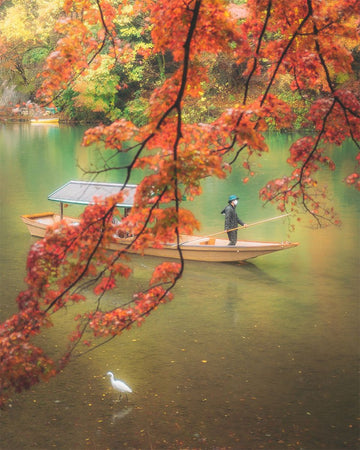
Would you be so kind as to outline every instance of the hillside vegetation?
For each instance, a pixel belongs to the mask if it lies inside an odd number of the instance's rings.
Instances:
[[[53,98],[41,105],[55,107],[61,111],[61,118],[66,121],[97,122],[109,123],[117,118],[125,118],[140,126],[146,123],[149,95],[178,69],[171,53],[148,55],[153,46],[151,32],[144,15],[135,15],[130,4],[127,13],[114,19],[118,38],[128,44],[130,50],[127,59],[120,58],[114,62],[104,52],[101,62],[94,61],[86,67],[86,74],[72,81]],[[14,0],[0,2],[0,106],[4,115],[14,115],[19,118],[19,107],[23,106],[21,117],[33,113],[40,102],[37,93],[43,81],[42,74],[47,59],[54,51],[58,42],[67,32],[62,0]],[[211,122],[226,105],[231,106],[238,103],[243,96],[246,85],[246,64],[237,62],[235,58],[224,52],[215,55],[204,52],[202,57],[206,65],[210,68],[208,81],[202,84],[202,94],[185,103],[184,112],[184,121]],[[294,128],[300,127],[309,104],[316,99],[317,93],[310,89],[294,95],[293,80],[288,74],[280,74],[271,90],[276,96],[290,104],[297,116]],[[337,81],[339,86],[346,85],[356,92],[360,92],[360,46],[354,37],[349,36],[346,45],[353,55],[352,73],[343,73]],[[265,58],[255,74],[251,94],[254,98],[260,93],[265,81],[267,63]],[[246,16],[245,1],[229,2],[228,11],[241,22]],[[118,5],[118,0],[111,0],[109,4]],[[26,106],[26,102],[31,102],[31,111]],[[268,35],[267,39],[272,40],[275,36]]]

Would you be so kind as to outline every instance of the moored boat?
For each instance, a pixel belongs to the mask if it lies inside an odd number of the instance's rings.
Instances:
[[[55,117],[51,117],[53,118],[34,118],[30,120],[31,124],[58,124],[59,122],[59,118]]]
[[[282,250],[296,247],[299,243],[281,242],[270,242],[239,240],[235,246],[228,246],[228,240],[210,236],[201,236],[181,235],[180,246],[184,260],[219,262],[238,262],[243,261]],[[91,203],[94,197],[104,197],[119,192],[123,185],[112,183],[98,183],[71,181],[48,196],[49,200],[58,201],[61,205],[61,213],[47,212],[20,216],[26,225],[31,235],[40,238],[44,237],[48,227],[53,225],[62,220],[68,223],[76,224],[79,219],[63,216],[63,203],[69,203],[86,205]],[[173,243],[164,243],[159,247],[149,247],[142,250],[141,254],[173,259],[180,259],[178,246]],[[108,249],[114,251],[125,250],[130,253],[141,253],[131,247],[132,237],[121,238],[114,233],[113,241],[107,245]],[[136,185],[128,185],[127,194],[122,203],[116,206],[126,209],[132,208]]]

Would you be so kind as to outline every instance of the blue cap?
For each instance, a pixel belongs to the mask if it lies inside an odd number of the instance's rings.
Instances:
[[[228,202],[232,202],[231,201],[239,199],[236,195],[230,195],[229,198]]]

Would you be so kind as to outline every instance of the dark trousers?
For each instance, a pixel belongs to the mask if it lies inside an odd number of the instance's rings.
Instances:
[[[229,243],[228,245],[236,245],[237,239],[237,230],[233,230],[235,231],[231,231],[227,232],[228,237],[230,242]]]

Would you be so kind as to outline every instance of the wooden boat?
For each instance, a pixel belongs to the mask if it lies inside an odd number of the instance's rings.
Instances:
[[[35,118],[31,119],[31,124],[58,124],[59,122],[59,118],[53,117],[51,118]]]
[[[241,240],[234,246],[228,246],[228,239],[221,239],[210,236],[198,236],[182,235],[180,244],[184,260],[216,262],[238,262],[297,246],[299,243],[249,241]],[[94,196],[103,198],[119,191],[123,185],[112,183],[95,183],[71,181],[49,195],[48,199],[60,202],[61,206],[61,213],[48,212],[20,216],[33,237],[43,238],[48,227],[62,220],[76,225],[77,219],[63,215],[63,203],[69,203],[86,205],[93,201]],[[177,246],[173,243],[164,243],[161,248],[150,247],[143,250],[142,254],[174,259],[179,259],[179,252]],[[113,241],[106,247],[110,250],[117,251],[127,248],[131,243],[132,237],[122,238],[115,235]],[[133,203],[136,185],[127,185],[127,195],[122,203],[116,206],[126,209],[130,209]],[[127,251],[133,253],[138,253],[130,247]]]

